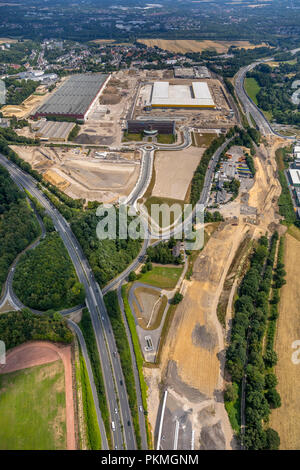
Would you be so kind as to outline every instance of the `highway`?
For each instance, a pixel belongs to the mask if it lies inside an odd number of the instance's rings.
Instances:
[[[264,115],[249,97],[246,92],[244,86],[244,81],[247,73],[257,66],[257,65],[266,61],[267,60],[255,62],[247,66],[241,68],[237,73],[235,77],[235,89],[239,99],[243,105],[248,121],[249,125],[252,126],[250,115],[251,114],[257,125],[262,135],[266,136],[274,133],[268,121]]]
[[[45,209],[47,214],[52,218],[55,228],[59,233],[67,249],[75,268],[80,282],[84,285],[86,293],[86,304],[89,309],[94,330],[106,388],[107,398],[110,414],[116,425],[116,431],[112,432],[115,448],[119,449],[123,449],[125,443],[125,448],[130,449],[136,449],[136,444],[125,384],[122,370],[111,326],[104,302],[102,293],[96,281],[89,265],[83,253],[79,244],[71,230],[69,225],[60,213],[52,205],[44,195],[37,189],[35,180],[30,176],[0,154],[0,161],[2,165],[6,167],[17,184],[22,186],[32,194]]]
[[[246,114],[249,125],[252,126],[250,115],[251,114],[261,134],[265,136],[270,135],[276,135],[285,139],[290,140],[295,140],[295,136],[288,136],[282,135],[273,130],[271,125],[263,113],[256,105],[252,100],[247,94],[244,87],[244,82],[247,73],[253,69],[258,65],[272,60],[274,58],[270,57],[250,64],[240,69],[235,76],[235,88],[237,95],[243,106]],[[295,51],[291,51],[292,54],[298,51],[298,49],[293,50]]]
[[[104,425],[101,414],[96,387],[94,382],[94,378],[87,349],[85,341],[82,332],[80,328],[76,323],[69,319],[68,318],[67,323],[76,334],[79,341],[82,353],[85,361],[90,383],[94,401],[97,418],[99,428],[101,436],[102,446],[102,450],[109,450],[107,438]]]

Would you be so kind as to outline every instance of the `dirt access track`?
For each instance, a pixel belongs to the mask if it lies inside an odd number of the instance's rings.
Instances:
[[[75,429],[74,400],[73,399],[72,373],[71,352],[71,346],[52,343],[45,341],[37,341],[35,342],[28,342],[9,350],[6,357],[6,364],[0,367],[0,373],[2,374],[9,373],[31,367],[53,362],[58,360],[62,360],[65,372],[66,415],[67,450],[76,450]]]

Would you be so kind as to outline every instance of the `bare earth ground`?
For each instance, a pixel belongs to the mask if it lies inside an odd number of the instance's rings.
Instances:
[[[49,97],[49,93],[43,95],[35,95],[33,94],[23,101],[22,105],[8,105],[4,106],[1,110],[4,117],[9,117],[14,115],[18,118],[23,118],[28,116],[33,113],[34,110],[44,101]]]
[[[241,216],[238,226],[220,224],[218,231],[213,234],[195,262],[191,281],[184,281],[183,289],[184,299],[178,306],[166,339],[159,369],[145,369],[145,375],[149,388],[148,400],[150,412],[149,417],[153,431],[155,428],[160,396],[157,388],[159,383],[166,387],[173,400],[180,404],[182,410],[192,410],[192,425],[195,432],[195,448],[208,449],[235,448],[232,430],[223,403],[225,345],[224,334],[216,315],[218,300],[223,289],[223,284],[236,251],[249,228],[254,229],[254,238],[276,228],[281,235],[285,230],[283,226],[279,225],[280,217],[278,213],[277,202],[281,190],[276,174],[275,150],[283,144],[282,140],[276,138],[267,142],[267,147],[261,145],[254,160],[257,172],[252,186],[249,192],[249,204],[257,209],[257,225],[248,225],[246,217]],[[230,309],[234,292],[232,290],[230,300]],[[227,313],[227,322],[231,316]]]
[[[168,388],[169,392],[178,403],[182,403],[183,409],[192,409],[191,417],[195,436],[195,448],[207,448],[208,442],[213,441],[212,447],[231,449],[233,437],[227,414],[225,410],[222,397],[224,357],[224,343],[223,334],[216,316],[217,303],[226,274],[238,245],[244,234],[245,226],[232,227],[231,225],[224,225],[212,235],[204,249],[195,262],[192,281],[186,281],[183,288],[184,298],[177,308],[174,319],[168,334],[162,356],[160,371],[163,382]],[[205,426],[200,412],[208,407],[211,409],[205,420]],[[157,401],[157,393],[148,399],[152,402]]]
[[[155,158],[155,170],[156,178],[154,187],[152,192],[152,196],[174,199],[184,200],[194,173],[200,161],[205,149],[201,149],[196,147],[191,147],[179,152],[165,151],[157,152]]]
[[[38,341],[34,342],[28,342],[14,348],[7,353],[6,361],[6,365],[0,367],[0,373],[8,373],[34,366],[52,362],[61,359],[63,363],[65,372],[66,413],[67,445],[67,450],[72,450],[76,449],[75,432],[75,421],[73,395],[72,375],[71,352],[71,347],[63,345],[50,343],[45,341]]]
[[[300,242],[290,235],[286,233],[285,246],[285,269],[287,273],[286,278],[287,283],[281,288],[281,298],[279,306],[279,316],[277,324],[277,328],[275,344],[275,349],[278,355],[278,363],[275,370],[279,382],[277,388],[281,396],[282,406],[278,409],[273,410],[270,419],[270,426],[279,433],[281,442],[280,449],[285,450],[300,450],[300,415],[299,411],[300,389],[300,364],[294,364],[292,361],[292,353],[296,350],[291,347],[293,342],[300,339],[300,266],[299,262],[300,252]]]
[[[197,52],[201,52],[208,49],[215,49],[219,53],[226,53],[231,45],[233,45],[239,48],[252,49],[258,47],[267,46],[267,44],[263,43],[256,45],[249,43],[249,41],[221,41],[205,40],[201,41],[193,40],[176,40],[154,39],[140,39],[137,41],[145,44],[149,47],[154,47],[156,46],[162,49],[168,50],[175,53]]]
[[[158,312],[160,304],[160,297],[159,292],[155,290],[150,288],[139,287],[135,289],[135,295],[142,309],[142,313],[137,307],[136,314],[139,323],[142,328],[146,328],[148,325],[151,318],[151,324],[155,322],[156,316]]]
[[[19,156],[32,165],[32,167],[44,175],[45,179],[57,185],[60,189],[73,198],[84,198],[87,200],[96,200],[102,202],[109,202],[117,199],[123,195],[128,195],[132,190],[138,178],[139,172],[139,164],[134,153],[123,154],[120,161],[108,158],[104,159],[94,158],[95,152],[93,149],[87,157],[87,151],[79,148],[71,149],[43,147],[15,146],[10,147],[17,152]]]

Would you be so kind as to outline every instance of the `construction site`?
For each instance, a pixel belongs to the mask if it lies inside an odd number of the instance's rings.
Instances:
[[[149,389],[148,400],[149,417],[157,449],[197,449],[206,450],[238,449],[238,445],[224,405],[223,392],[227,382],[225,371],[225,351],[228,344],[235,295],[251,243],[263,234],[277,230],[282,235],[286,229],[280,223],[277,203],[281,189],[276,173],[275,151],[284,144],[283,140],[276,137],[261,145],[254,159],[256,174],[247,192],[247,200],[243,199],[243,205],[247,208],[255,210],[255,225],[249,214],[239,211],[239,216],[235,219],[226,218],[225,222],[208,224],[205,229],[207,233],[204,249],[195,258],[192,277],[183,280],[180,290],[184,297],[178,306],[168,330],[156,369],[144,367],[144,372]],[[219,321],[219,303],[221,299],[224,304],[224,324]],[[238,148],[233,148],[232,153],[239,154]]]
[[[168,76],[155,71],[151,71],[151,80],[141,81],[140,83],[135,106],[132,113],[132,119],[166,119],[167,117],[175,121],[177,126],[184,125],[191,125],[196,128],[216,129],[229,128],[236,123],[230,100],[223,86],[219,80],[211,78],[201,79],[184,79],[174,78],[174,72],[170,72]],[[163,80],[166,77],[168,81]]]
[[[94,149],[83,149],[80,147],[44,147],[10,146],[25,161],[31,164],[33,168],[41,173],[45,180],[55,185],[71,197],[76,198],[83,198],[88,201],[111,202],[117,201],[119,197],[128,195],[132,190],[138,178],[140,165],[140,157],[139,152],[124,152],[120,153],[112,152],[105,152]]]

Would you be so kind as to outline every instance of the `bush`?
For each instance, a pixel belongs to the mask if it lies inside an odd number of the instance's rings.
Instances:
[[[130,282],[134,282],[137,278],[137,276],[135,272],[133,271],[131,271],[128,278]]]
[[[171,301],[172,304],[175,305],[179,304],[182,300],[183,299],[183,295],[181,293],[177,292],[176,292],[172,300]]]
[[[224,392],[224,397],[225,401],[230,402],[231,402],[235,401],[238,397],[238,391],[236,385],[237,384],[228,384]]]
[[[280,438],[278,434],[274,429],[270,428],[268,428],[265,432],[266,438],[266,442],[265,449],[268,450],[278,450],[280,445]]]

